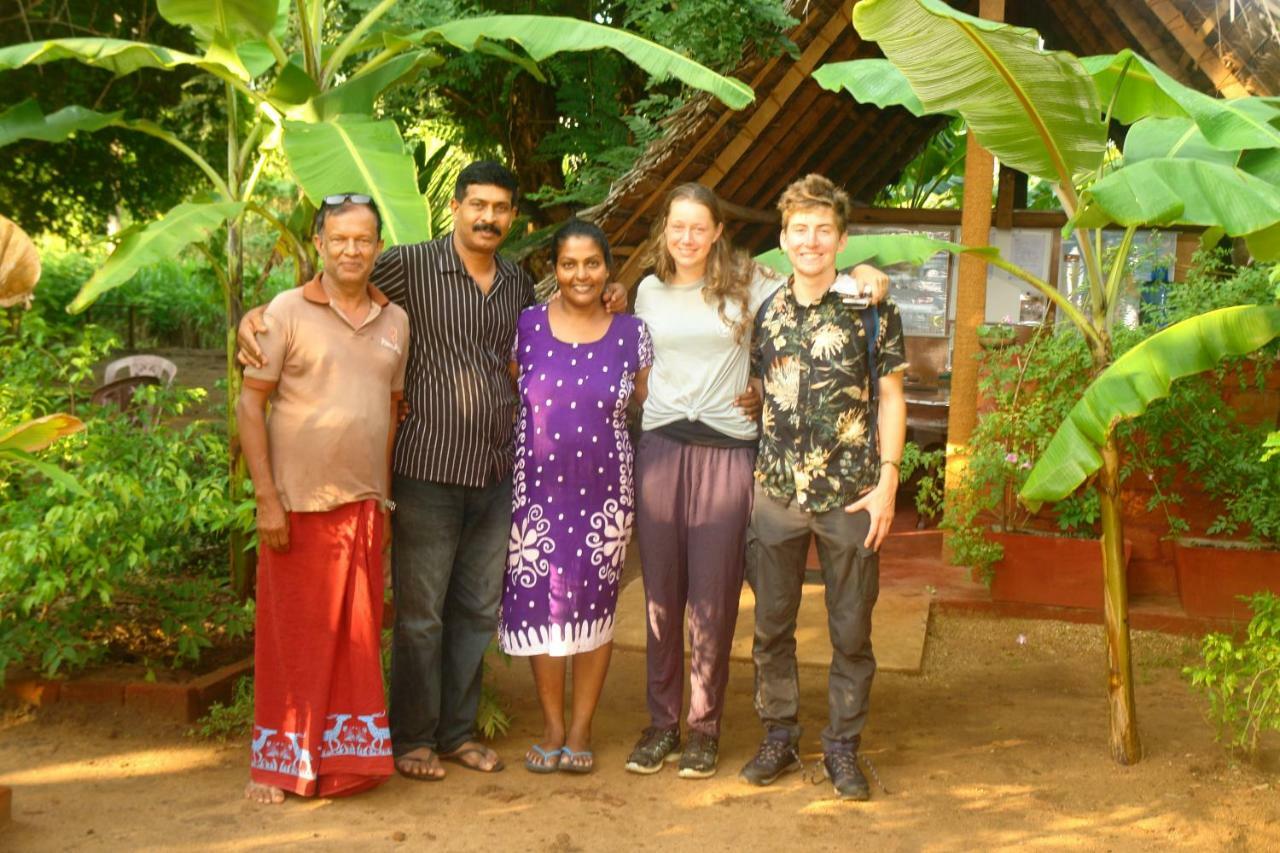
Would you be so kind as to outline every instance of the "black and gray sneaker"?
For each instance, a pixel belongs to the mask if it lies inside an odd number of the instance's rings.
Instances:
[[[849,751],[832,751],[824,754],[823,759],[824,776],[832,781],[836,795],[841,799],[860,801],[867,801],[870,797],[869,785],[858,764],[857,753]]]
[[[680,758],[680,738],[678,729],[662,729],[651,727],[645,729],[625,764],[625,770],[640,774],[653,774],[662,769],[664,763],[675,761]]]
[[[716,774],[718,754],[718,739],[695,731],[690,733],[678,765],[678,774],[681,778],[696,779],[708,778]]]
[[[771,784],[782,775],[799,770],[802,766],[796,747],[788,741],[766,736],[759,747],[756,754],[741,770],[739,778],[750,784],[762,786]]]

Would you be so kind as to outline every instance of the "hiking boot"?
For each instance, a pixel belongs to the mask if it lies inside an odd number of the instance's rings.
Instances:
[[[681,778],[696,779],[707,778],[716,774],[718,754],[718,740],[714,737],[693,731],[689,736],[679,762],[678,774]]]
[[[750,784],[762,786],[771,784],[782,775],[801,769],[801,764],[797,749],[790,741],[767,736],[760,745],[755,756],[741,769],[740,778]]]
[[[832,751],[824,754],[823,759],[824,776],[832,781],[837,797],[844,800],[867,801],[870,797],[869,785],[859,766],[856,752],[846,751]]]
[[[655,773],[662,769],[664,763],[675,761],[680,757],[680,738],[678,729],[662,729],[651,727],[645,729],[624,766],[627,771],[646,775]]]

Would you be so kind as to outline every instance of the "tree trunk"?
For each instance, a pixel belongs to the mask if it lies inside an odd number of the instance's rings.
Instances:
[[[224,300],[227,328],[225,348],[227,377],[226,390],[226,422],[228,449],[229,497],[234,507],[242,496],[246,470],[240,447],[236,407],[243,378],[236,362],[236,333],[243,311],[244,288],[243,215],[230,219],[227,225],[226,254],[226,286]],[[247,600],[253,593],[256,557],[246,552],[248,538],[238,525],[232,525],[228,541],[230,578],[233,590],[240,600]],[[237,92],[227,83],[225,89],[228,122],[227,129],[227,184],[239,198],[243,191],[239,170],[238,111]]]
[[[240,447],[236,406],[242,383],[242,376],[236,361],[236,332],[243,313],[243,261],[240,223],[234,220],[228,224],[227,254],[228,268],[228,285],[225,303],[227,326],[226,345],[226,425],[228,441],[229,490],[232,503],[237,504],[242,496],[246,470]],[[232,588],[240,600],[247,600],[253,593],[256,556],[246,552],[247,535],[237,527],[232,527],[229,538],[229,563]]]
[[[564,176],[560,164],[539,153],[538,148],[545,135],[555,128],[558,115],[553,87],[538,82],[528,74],[520,74],[514,82],[509,106],[508,143],[510,166],[517,176],[521,198],[521,213],[529,216],[539,228],[569,217],[572,211],[567,205],[539,205],[527,199],[528,194],[545,187],[564,188]]]
[[[1110,745],[1114,760],[1123,765],[1133,765],[1141,759],[1141,748],[1137,725],[1134,695],[1129,624],[1126,569],[1123,556],[1124,533],[1120,502],[1119,451],[1113,435],[1102,448],[1103,464],[1097,484],[1101,505],[1103,536],[1105,625],[1108,655],[1108,689],[1110,713]]]

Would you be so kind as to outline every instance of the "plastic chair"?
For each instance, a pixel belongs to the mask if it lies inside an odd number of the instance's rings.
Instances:
[[[155,355],[133,355],[110,362],[105,369],[103,382],[105,387],[121,378],[145,376],[156,377],[167,386],[172,384],[177,371],[176,365],[166,358]]]
[[[136,375],[123,377],[107,383],[94,391],[90,402],[95,405],[110,405],[127,414],[135,425],[147,430],[155,423],[157,415],[156,411],[149,411],[145,416],[141,413],[148,410],[135,400],[135,391],[146,386],[158,386],[162,384],[160,377],[148,375]]]

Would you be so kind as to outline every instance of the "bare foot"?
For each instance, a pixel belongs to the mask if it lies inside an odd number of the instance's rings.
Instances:
[[[473,741],[467,741],[449,752],[440,754],[441,759],[458,763],[467,768],[482,772],[496,772],[502,770],[505,765],[496,752],[480,743]]]
[[[245,786],[244,797],[260,804],[269,805],[277,805],[284,802],[285,794],[281,788],[271,786],[251,781]]]
[[[411,751],[395,758],[395,766],[397,771],[407,778],[417,781],[437,781],[444,778],[446,774],[434,750],[428,747],[423,747]]]

